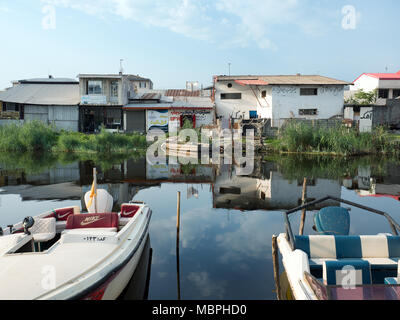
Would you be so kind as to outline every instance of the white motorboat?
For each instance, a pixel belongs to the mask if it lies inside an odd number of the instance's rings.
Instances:
[[[276,252],[276,243],[282,256],[282,260],[290,288],[289,294],[282,292],[280,283],[277,279],[279,274],[277,256],[274,254],[274,268],[276,285],[279,299],[286,296],[291,296],[298,300],[400,300],[400,238],[398,234],[400,227],[390,215],[384,212],[342,199],[328,196],[322,199],[313,201],[285,212],[286,232],[273,237],[273,252]],[[325,207],[314,216],[314,230],[317,234],[303,235],[301,230],[300,235],[294,235],[289,218],[291,214],[314,206],[328,200],[331,200],[346,204],[386,218],[393,234],[382,233],[375,235],[349,235],[350,227],[350,220],[349,209],[342,207]]]
[[[116,299],[128,284],[140,259],[148,234],[149,224],[152,212],[143,202],[134,202],[123,204],[119,213],[107,213],[112,211],[112,198],[106,190],[96,190],[98,185],[94,182],[92,192],[88,192],[85,197],[89,213],[81,213],[79,207],[61,208],[32,217],[28,217],[21,222],[2,230],[0,241],[0,300],[19,300],[52,299],[59,300],[72,299],[107,300]]]

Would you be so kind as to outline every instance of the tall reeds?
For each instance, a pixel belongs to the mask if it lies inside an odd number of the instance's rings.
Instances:
[[[386,131],[384,128],[377,128],[370,132],[359,133],[356,128],[349,128],[339,125],[332,127],[322,126],[318,127],[314,127],[308,124],[300,122],[291,122],[281,131],[278,137],[278,143],[273,144],[275,148],[282,152],[305,153],[323,153],[341,155],[353,155],[376,154],[382,153],[386,154],[397,153],[400,151],[399,145],[397,145],[390,140]]]
[[[0,151],[19,152],[49,152],[53,151],[62,152],[95,152],[104,153],[117,152],[124,153],[147,148],[146,136],[137,133],[129,134],[111,133],[102,129],[100,133],[90,135],[76,132],[64,131],[57,131],[54,127],[46,125],[39,121],[32,121],[21,125],[11,124],[0,126]]]

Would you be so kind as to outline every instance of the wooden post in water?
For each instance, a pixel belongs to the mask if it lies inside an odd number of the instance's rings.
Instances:
[[[177,282],[178,300],[182,299],[181,298],[180,289],[180,272],[179,253],[179,242],[180,222],[180,193],[178,190],[177,197],[177,231],[176,248],[177,268]]]
[[[273,265],[274,277],[276,292],[277,296],[277,300],[281,300],[281,290],[279,278],[279,263],[278,254],[277,241],[277,237],[278,236],[274,235],[272,237],[272,251]]]
[[[299,231],[299,235],[303,235],[304,229],[305,220],[306,216],[306,209],[303,209],[302,211],[300,225]],[[307,196],[307,178],[304,178],[303,184],[302,197],[302,204],[303,206],[306,202]]]
[[[93,171],[94,187],[94,197],[95,209],[95,213],[99,212],[98,211],[97,200],[97,170],[94,166]]]

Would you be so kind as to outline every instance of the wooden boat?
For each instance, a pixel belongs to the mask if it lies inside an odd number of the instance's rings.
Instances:
[[[18,223],[1,231],[0,242],[0,300],[69,299],[111,300],[118,297],[130,281],[140,258],[148,235],[149,224],[152,212],[148,206],[141,202],[134,202],[123,204],[119,213],[110,213],[112,206],[112,197],[104,190],[98,190],[94,187],[94,192],[90,192],[85,196],[90,213],[81,213],[78,207],[61,208],[32,217],[25,218],[23,222]],[[96,212],[91,212],[92,204],[88,205],[90,194],[95,194],[94,205]]]
[[[400,253],[400,238],[398,234],[400,228],[396,221],[387,213],[352,202],[328,196],[322,199],[316,200],[288,211],[284,214],[286,227],[286,232],[273,239],[273,252],[274,250],[274,239],[277,239],[277,245],[282,256],[282,260],[293,297],[297,300],[400,300],[400,269],[399,265]],[[332,200],[362,209],[366,212],[374,213],[386,218],[392,230],[392,234],[362,235],[349,235],[350,220],[348,209],[341,207],[327,207],[321,210],[314,218],[316,235],[294,235],[289,218],[291,214],[314,206],[328,200]],[[279,292],[279,285],[277,282],[278,297],[282,296]],[[274,266],[278,265],[275,257]],[[280,271],[275,270],[275,277]]]

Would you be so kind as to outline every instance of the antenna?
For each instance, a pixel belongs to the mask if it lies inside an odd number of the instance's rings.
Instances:
[[[121,76],[123,73],[123,68],[122,63],[124,60],[125,59],[120,59],[120,72],[119,72]]]
[[[228,74],[230,77],[231,73],[231,63],[228,63]]]

